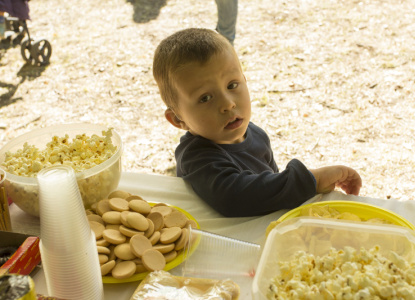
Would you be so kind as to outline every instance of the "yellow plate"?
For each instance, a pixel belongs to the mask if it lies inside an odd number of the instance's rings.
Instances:
[[[128,282],[139,281],[145,278],[150,272],[142,272],[144,273],[139,273],[125,279],[117,279],[111,276],[104,276],[102,277],[103,283],[124,283]],[[170,270],[176,267],[182,263],[183,261],[184,255],[183,250],[180,250],[180,251],[175,259],[166,264],[165,268],[163,269],[166,271]],[[197,228],[200,229],[199,223],[197,221],[193,216],[186,211],[180,208],[173,205],[170,205],[165,203],[165,204],[174,208],[180,211],[186,215],[188,219],[195,221],[197,225]],[[190,252],[188,255],[192,254],[197,247],[198,243],[194,243],[192,247],[190,248]],[[153,206],[158,203],[149,202],[150,205]]]
[[[339,211],[340,213],[347,212],[354,214],[361,218],[363,220],[374,218],[378,218],[383,219],[389,221],[393,224],[402,226],[410,229],[415,230],[415,226],[410,222],[403,217],[389,210],[373,205],[359,202],[351,201],[346,201],[336,200],[334,201],[325,201],[307,204],[296,208],[288,212],[280,217],[277,221],[278,223],[286,220],[301,216],[301,210],[308,207],[317,206],[328,206],[333,208]]]

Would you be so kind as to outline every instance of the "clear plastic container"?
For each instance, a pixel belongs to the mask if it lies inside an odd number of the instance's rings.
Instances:
[[[267,238],[257,269],[252,286],[252,293],[253,299],[267,299],[268,290],[272,279],[280,274],[279,262],[287,261],[291,260],[296,252],[301,251],[318,256],[322,256],[326,254],[333,248],[339,250],[351,247],[358,251],[363,247],[368,250],[378,245],[380,254],[387,256],[393,251],[403,258],[409,263],[415,262],[415,231],[401,226],[382,224],[372,224],[363,222],[347,221],[309,217],[300,217],[288,220],[281,223],[271,230]]]
[[[78,184],[85,208],[89,208],[94,203],[104,198],[118,186],[121,174],[121,156],[123,151],[121,138],[115,130],[112,130],[112,144],[118,148],[113,156],[102,163],[96,166],[81,172],[76,173]],[[76,123],[77,124],[65,124],[52,126],[34,130],[24,134],[8,142],[0,151],[0,166],[5,160],[5,154],[7,151],[14,152],[23,148],[24,142],[35,146],[41,150],[46,148],[47,143],[51,142],[53,136],[64,137],[67,133],[71,140],[79,134],[85,134],[89,136],[95,135],[102,136],[102,131],[106,131],[110,128],[101,125]],[[37,179],[33,177],[26,177],[14,175],[6,171],[6,179],[4,183],[8,197],[20,208],[24,211],[35,216],[39,216],[39,196]]]
[[[6,173],[0,166],[0,188],[3,187],[5,179],[6,179]]]
[[[196,229],[190,227],[189,241],[184,250],[184,262],[182,265],[181,276],[185,277],[202,278],[221,280],[229,279],[235,282],[240,288],[240,299],[249,299],[250,295],[250,289],[257,266],[260,255],[261,249],[260,245],[227,237]]]

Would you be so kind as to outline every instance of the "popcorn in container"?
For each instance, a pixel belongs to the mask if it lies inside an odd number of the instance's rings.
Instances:
[[[75,172],[79,188],[85,208],[90,208],[93,204],[106,197],[109,193],[117,188],[121,174],[121,158],[123,147],[121,138],[115,130],[111,128],[111,142],[116,148],[112,156],[99,164],[87,169]],[[14,153],[20,149],[23,149],[25,143],[31,146],[34,146],[40,150],[45,149],[54,137],[63,138],[66,134],[71,141],[78,135],[84,134],[89,137],[95,135],[99,137],[103,137],[103,132],[109,131],[110,127],[93,124],[74,123],[72,124],[63,124],[37,129],[22,135],[8,142],[4,147],[0,149],[0,166],[5,162],[7,152]],[[16,175],[11,173],[3,166],[6,171],[6,180],[4,183],[8,197],[22,210],[34,216],[39,216],[39,198],[38,185],[36,177],[29,177]]]
[[[395,293],[414,293],[415,286],[404,282],[393,283],[394,272],[399,272],[406,275],[415,274],[415,232],[408,228],[391,224],[381,224],[310,217],[295,217],[279,224],[270,231],[264,246],[252,286],[252,296],[254,300],[263,299],[276,299],[276,294],[284,299],[300,299],[302,291],[314,284],[316,286],[308,290],[308,294],[317,293],[319,297],[328,292],[336,298],[335,292],[329,290],[334,286],[342,293],[348,293],[354,297],[360,293],[373,298],[375,292],[384,293],[392,292],[396,286]],[[318,277],[328,273],[331,277],[320,286]],[[323,265],[326,270],[316,270]],[[375,260],[379,260],[383,262],[375,265]],[[289,278],[289,274],[297,274],[293,277]],[[353,262],[352,258],[356,258],[358,262]],[[357,273],[364,269],[366,273]],[[399,290],[398,285],[404,288]],[[360,280],[355,286],[356,280]],[[353,272],[348,272],[353,268]]]

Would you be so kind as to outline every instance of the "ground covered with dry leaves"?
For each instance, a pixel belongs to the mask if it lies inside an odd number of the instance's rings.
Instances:
[[[415,2],[411,0],[301,0],[285,1],[263,0],[240,0],[235,47],[243,66],[250,90],[253,109],[252,121],[266,130],[270,136],[277,163],[282,170],[291,158],[298,158],[311,168],[335,164],[345,164],[358,170],[364,180],[361,195],[382,198],[415,199]],[[43,68],[25,65],[18,46],[1,50],[0,67],[0,148],[15,137],[36,128],[57,124],[76,122],[98,123],[114,127],[121,135],[124,143],[123,162],[124,171],[174,175],[174,150],[182,133],[164,120],[164,107],[152,76],[152,58],[155,48],[162,39],[180,29],[190,27],[216,28],[217,12],[214,0],[38,0],[29,2],[30,12],[29,30],[35,40],[46,38],[52,45],[51,63]]]

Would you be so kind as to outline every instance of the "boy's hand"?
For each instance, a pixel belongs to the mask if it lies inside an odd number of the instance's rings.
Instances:
[[[335,166],[331,166],[315,169],[309,170],[315,177],[317,184],[317,193],[328,193],[334,190],[335,186],[339,187],[348,194],[358,195],[362,185],[362,181],[360,175],[356,171],[351,168],[340,165]]]

